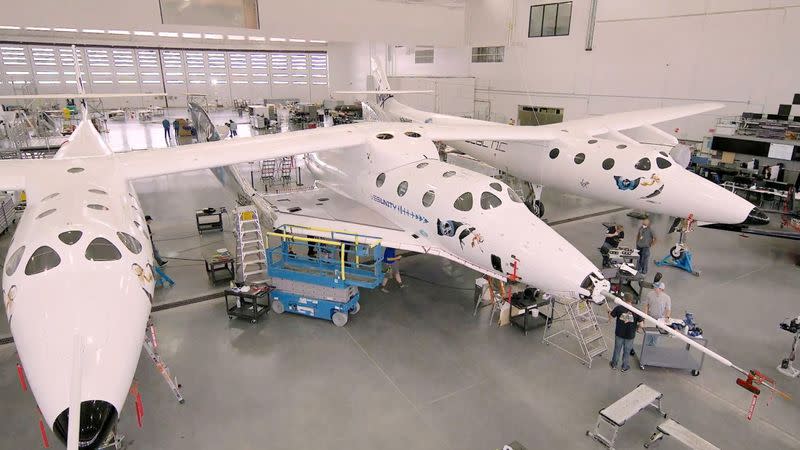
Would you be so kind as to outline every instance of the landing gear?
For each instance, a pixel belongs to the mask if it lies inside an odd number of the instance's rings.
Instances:
[[[694,218],[690,215],[687,219],[682,219],[676,218],[670,230],[670,233],[677,231],[679,232],[679,241],[670,249],[669,254],[662,259],[653,261],[658,266],[672,266],[690,273],[695,276],[700,276],[701,272],[694,269],[692,258],[692,252],[690,251],[686,242],[687,234],[693,230]]]
[[[529,195],[525,198],[525,203],[529,210],[535,215],[540,218],[544,217],[545,209],[543,202],[540,200],[541,198],[543,187],[542,185],[535,185],[531,183],[527,183],[527,187],[528,187],[530,191]]]

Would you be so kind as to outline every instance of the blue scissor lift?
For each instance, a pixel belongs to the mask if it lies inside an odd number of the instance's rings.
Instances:
[[[281,243],[266,250],[269,283],[276,288],[270,292],[272,309],[276,313],[288,312],[332,321],[335,325],[340,327],[346,324],[351,314],[356,314],[360,309],[359,287],[373,289],[381,284],[383,277],[383,249],[378,238],[328,230],[290,225],[283,225],[267,235],[279,238]]]

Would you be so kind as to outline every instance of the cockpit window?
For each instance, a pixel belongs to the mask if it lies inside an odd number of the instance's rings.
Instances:
[[[423,162],[416,165],[416,167],[420,169],[425,167],[429,165],[427,162]]]
[[[403,197],[406,193],[408,189],[408,183],[407,181],[403,181],[398,185],[397,192],[398,196]]]
[[[422,198],[422,202],[423,206],[427,207],[431,206],[435,199],[435,192],[432,190],[428,190],[423,196]]]
[[[43,218],[52,214],[57,211],[54,208],[53,209],[49,209],[39,214],[36,218],[39,219]]]
[[[507,190],[510,198],[513,202],[521,203],[524,201],[523,200],[514,190],[509,187]]]
[[[117,235],[122,243],[124,244],[126,248],[135,254],[139,254],[142,250],[142,244],[134,237],[126,233],[122,232],[117,232]]]
[[[87,207],[94,210],[108,210],[108,207],[98,204],[88,204]]]
[[[385,173],[382,173],[378,175],[376,179],[376,187],[380,187],[384,184],[386,177]]]
[[[82,236],[82,231],[76,230],[69,231],[63,232],[58,235],[59,240],[68,245],[72,245],[79,241]]]
[[[99,189],[89,189],[89,192],[92,193],[103,195],[107,195],[107,192]]]
[[[661,157],[657,157],[656,159],[656,163],[659,169],[664,169],[668,168],[673,164],[670,162],[666,159]]]
[[[6,275],[11,276],[15,273],[21,261],[24,252],[26,247],[22,246],[16,250],[11,256],[8,260],[6,267]]]
[[[502,186],[499,183],[493,182],[494,183],[490,183],[490,187],[499,192],[503,191],[502,190]]]
[[[443,173],[443,177],[448,178],[453,176],[457,173],[454,171],[448,171]]]
[[[651,168],[651,163],[649,158],[642,158],[635,164],[635,168],[639,170],[645,171],[649,171]]]
[[[465,192],[455,200],[454,204],[454,208],[461,211],[470,211],[473,206],[473,195],[469,192]]]
[[[95,261],[112,261],[121,259],[122,255],[118,248],[108,240],[102,237],[99,237],[92,240],[85,251],[85,256],[88,260]]]
[[[42,201],[46,201],[54,198],[60,195],[60,193],[56,192],[57,193],[53,193],[43,198]]]
[[[499,197],[498,197],[492,193],[488,192],[483,192],[481,195],[480,202],[481,208],[485,210],[493,209],[499,207],[502,203]]]
[[[33,252],[25,267],[25,275],[32,275],[44,272],[53,268],[59,265],[61,261],[60,256],[51,247],[45,246],[41,246]]]

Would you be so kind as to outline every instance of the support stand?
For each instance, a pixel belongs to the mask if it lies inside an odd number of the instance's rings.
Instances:
[[[679,239],[675,246],[671,248],[669,254],[660,260],[655,261],[655,266],[670,266],[675,267],[690,273],[695,276],[700,276],[701,272],[694,269],[692,258],[692,253],[689,249],[687,243],[687,233],[691,232],[693,228],[694,220],[691,215],[686,219],[676,219],[669,232],[679,231]]]
[[[182,386],[177,382],[177,378],[172,376],[169,368],[157,352],[157,343],[155,329],[151,319],[147,327],[143,348],[146,350],[150,358],[169,386],[177,401],[182,404],[185,402],[180,390]]]

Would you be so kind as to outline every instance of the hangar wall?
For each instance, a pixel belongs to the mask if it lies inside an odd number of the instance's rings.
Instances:
[[[632,0],[599,0],[593,51],[585,50],[591,0],[574,0],[570,34],[562,37],[527,38],[530,5],[552,3],[548,0],[510,2],[501,0],[468,0],[466,8],[466,47],[505,45],[504,63],[471,63],[467,65],[444,58],[425,68],[429,75],[474,76],[477,80],[475,100],[489,102],[492,120],[503,122],[516,116],[518,105],[554,106],[565,108],[565,120],[612,112],[702,101],[718,101],[726,103],[726,109],[696,118],[680,120],[661,126],[681,138],[698,140],[714,126],[717,117],[745,112],[776,112],[779,104],[789,102],[800,87],[794,74],[800,71],[800,63],[792,46],[784,43],[800,40],[800,0],[651,0],[647,2]],[[393,75],[412,74],[418,69],[397,63]]]

